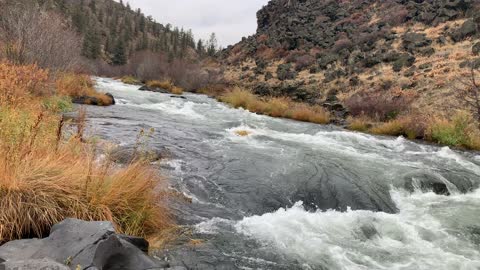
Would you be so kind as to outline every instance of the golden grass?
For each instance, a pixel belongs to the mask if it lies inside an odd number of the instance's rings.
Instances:
[[[404,136],[410,139],[421,139],[444,145],[469,149],[476,150],[480,150],[480,129],[471,116],[467,113],[463,112],[459,112],[450,119],[443,117],[413,114],[402,115],[395,119],[385,122],[379,122],[364,116],[348,118],[348,129],[377,135],[400,136]]]
[[[347,120],[348,125],[348,129],[355,131],[363,132],[367,132],[371,126],[371,122],[373,121],[367,117],[364,116],[360,117],[349,117]]]
[[[279,117],[288,118],[300,121],[322,124],[330,123],[330,115],[323,107],[316,105],[309,105],[293,101],[287,98],[278,98],[278,97],[262,99],[245,89],[242,89],[237,87],[225,93],[219,97],[219,100],[229,104],[236,108],[243,108],[253,112],[268,115],[274,117]]]
[[[56,87],[58,95],[63,95],[73,97],[80,97],[85,96],[97,98],[100,102],[100,105],[112,105],[113,100],[108,96],[102,93],[97,92],[94,88],[94,84],[90,77],[91,76],[71,73],[66,73],[59,76],[56,81]]]
[[[145,84],[149,87],[152,88],[159,88],[164,89],[175,95],[180,95],[184,92],[182,88],[176,86],[169,80],[161,80],[163,81],[156,80],[152,80],[154,81],[149,81]]]
[[[120,77],[120,81],[121,81],[126,84],[139,85],[142,83],[139,80],[132,76],[125,76],[121,78]]]
[[[151,168],[146,160],[140,158],[122,168],[116,167],[108,158],[100,159],[95,144],[83,138],[85,114],[81,112],[75,124],[64,119],[41,100],[52,97],[47,94],[23,102],[21,107],[17,106],[18,99],[24,101],[31,97],[32,93],[20,90],[14,93],[22,98],[8,99],[0,98],[0,243],[28,236],[42,237],[49,231],[52,225],[70,217],[86,220],[108,220],[114,223],[119,232],[141,236],[146,236],[172,227],[172,220],[164,200],[168,195],[162,188],[163,178]],[[13,86],[15,90],[24,87],[25,82],[11,77],[12,84],[0,84],[0,93],[6,93],[5,86]],[[27,82],[31,85],[39,82]],[[14,69],[23,67],[10,66]]]

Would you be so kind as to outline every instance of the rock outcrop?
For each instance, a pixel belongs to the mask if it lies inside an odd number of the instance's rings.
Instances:
[[[344,98],[357,91],[386,90],[384,85],[391,85],[391,89],[404,89],[405,81],[415,79],[414,83],[407,86],[430,100],[424,101],[419,98],[419,103],[442,103],[438,88],[447,91],[454,88],[449,81],[438,80],[435,76],[445,77],[444,73],[461,74],[462,70],[445,67],[458,66],[459,62],[472,61],[474,56],[480,54],[480,0],[370,0],[348,1],[318,0],[272,0],[257,13],[258,26],[256,34],[247,38],[221,52],[219,57],[227,66],[227,80],[254,89],[256,93],[277,96],[285,95],[298,101],[322,104],[326,102],[327,94],[330,90],[338,90]],[[425,69],[417,67],[426,65],[432,65]],[[309,92],[307,96],[296,92]],[[429,89],[436,89],[434,93],[429,93]],[[294,85],[299,87],[295,90],[291,90]]]
[[[27,239],[8,242],[0,247],[0,269],[56,269],[60,270],[67,269],[105,269],[130,269],[134,270],[155,269],[163,269],[168,268],[168,263],[160,261],[148,256],[148,242],[141,238],[117,234],[111,222],[89,222],[73,219],[68,219],[58,224],[53,226],[49,236],[43,239]]]

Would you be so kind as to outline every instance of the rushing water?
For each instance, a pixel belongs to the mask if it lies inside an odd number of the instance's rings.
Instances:
[[[480,270],[480,155],[417,143],[400,138],[380,137],[345,131],[339,128],[272,118],[230,108],[203,95],[185,94],[183,99],[164,94],[138,91],[138,87],[128,85],[109,79],[97,78],[98,89],[114,94],[118,104],[109,108],[88,107],[91,125],[96,134],[124,145],[134,144],[140,129],[156,129],[149,147],[169,153],[170,158],[160,164],[164,172],[169,174],[171,187],[191,198],[193,203],[177,202],[172,204],[179,223],[193,228],[192,238],[204,240],[196,246],[181,242],[163,255],[173,264],[193,269],[431,269]],[[251,135],[242,137],[235,133],[245,129]]]

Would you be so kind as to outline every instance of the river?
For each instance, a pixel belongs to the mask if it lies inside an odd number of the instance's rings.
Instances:
[[[110,107],[88,107],[89,124],[94,134],[123,145],[133,145],[141,129],[155,129],[149,147],[169,153],[169,158],[159,164],[164,174],[168,175],[170,187],[192,199],[192,203],[174,202],[172,207],[179,224],[192,227],[192,237],[201,241],[199,245],[180,243],[161,254],[173,264],[192,269],[318,269],[326,270],[349,269],[433,269],[480,270],[480,155],[409,141],[403,138],[381,137],[346,131],[338,127],[312,124],[254,114],[244,110],[231,108],[203,95],[185,94],[183,99],[165,94],[138,91],[138,87],[105,78],[96,78],[97,89],[114,94],[118,104]],[[238,136],[237,131],[247,131],[249,136]]]

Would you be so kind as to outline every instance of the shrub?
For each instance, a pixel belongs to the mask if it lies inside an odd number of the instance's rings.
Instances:
[[[416,95],[412,92],[395,89],[394,91],[384,92],[386,91],[374,92],[360,92],[346,99],[345,104],[353,116],[360,116],[364,115],[380,121],[384,121],[396,118],[397,115],[407,110]]]
[[[454,146],[468,146],[470,140],[468,135],[469,133],[469,124],[471,120],[468,115],[464,114],[457,114],[452,121],[445,119],[437,119],[432,125],[431,130],[431,134],[432,140],[441,144],[449,145]]]
[[[255,107],[251,105],[257,102],[258,102],[257,97],[249,91],[245,89],[242,89],[237,87],[219,97],[220,101],[227,103],[231,105],[236,108],[244,108],[246,109]]]
[[[345,49],[350,50],[348,49],[352,48],[353,44],[351,40],[349,38],[345,37],[346,38],[342,38],[336,41],[333,47],[333,51],[335,52],[339,52]]]
[[[365,132],[367,132],[371,126],[371,119],[368,119],[370,118],[363,116],[359,116],[361,117],[349,117],[347,120],[348,125],[348,129],[356,131]]]
[[[0,107],[0,209],[0,243],[24,237],[44,237],[53,225],[68,217],[72,217],[87,220],[105,220],[112,221],[120,232],[134,235],[143,236],[168,228],[171,224],[171,218],[162,200],[165,194],[155,192],[162,180],[158,174],[148,166],[146,162],[140,160],[123,168],[117,168],[107,159],[98,159],[95,144],[81,142],[79,135],[81,129],[70,138],[64,138],[63,131],[66,123],[62,117],[39,109],[34,104],[18,109]]]
[[[81,39],[74,30],[66,27],[65,18],[52,12],[43,10],[36,1],[24,0],[18,0],[16,1],[8,1],[1,3],[0,16],[0,41],[5,42],[4,53],[7,58],[17,64],[36,64],[41,67],[57,71],[76,70],[82,64],[82,60],[80,56],[81,48]]]
[[[59,76],[56,81],[56,89],[58,94],[75,98],[78,97],[89,97],[98,98],[100,105],[112,105],[112,98],[102,93],[97,92],[94,88],[94,84],[89,75],[85,75],[70,73],[64,73]]]
[[[48,110],[54,112],[69,112],[73,110],[73,105],[71,99],[67,97],[63,96],[53,96],[46,98],[43,102],[43,107]]]
[[[276,74],[277,72],[277,78],[282,81],[286,80],[290,80],[295,79],[297,75],[296,72],[292,71],[291,68],[291,64],[280,64],[277,68]]]
[[[7,62],[0,63],[0,104],[8,104],[12,106],[20,106],[29,101],[33,98],[47,94],[48,88],[48,80],[49,76],[48,72],[41,69],[34,65],[19,66],[11,64]]]
[[[306,68],[314,64],[316,59],[312,56],[307,54],[300,56],[295,59],[295,69],[298,71],[304,70]]]
[[[290,101],[289,99],[285,98],[280,98],[276,97],[267,100],[266,103],[265,109],[265,113],[273,117],[280,117],[284,116],[286,111],[289,109]]]

